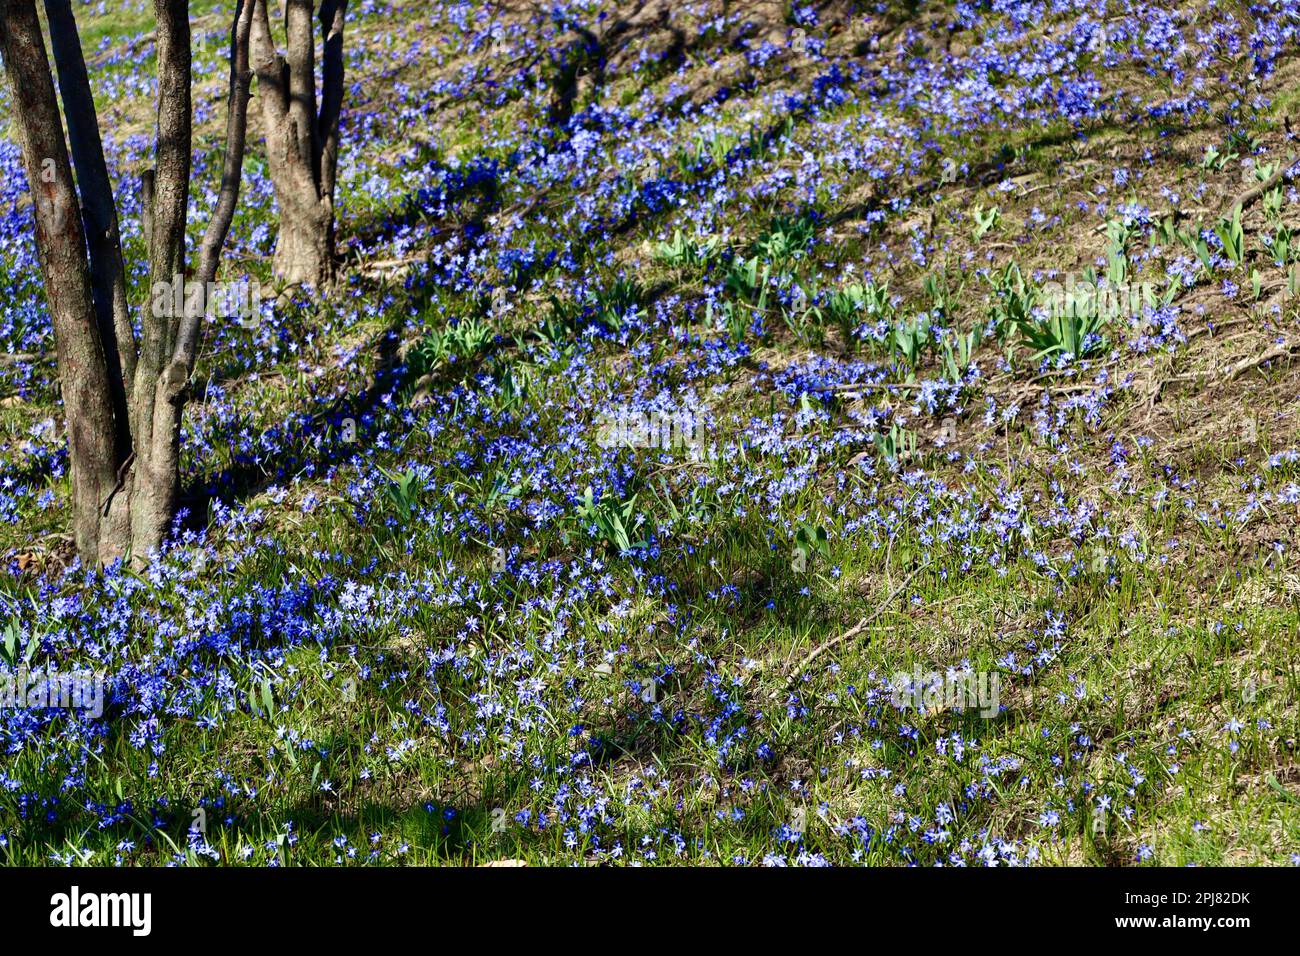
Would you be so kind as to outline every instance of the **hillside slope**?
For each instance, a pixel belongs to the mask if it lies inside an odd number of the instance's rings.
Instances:
[[[184,433],[187,497],[172,547],[143,573],[77,567],[65,534],[67,490],[57,384],[17,147],[0,143],[0,434],[1,674],[27,666],[105,675],[104,712],[0,709],[0,862],[67,862],[799,864],[1276,864],[1300,862],[1300,766],[1297,762],[1300,502],[1300,197],[1293,182],[1300,3],[978,3],[461,3],[361,0],[350,13],[339,235],[347,260],[340,288],[264,307],[259,322],[209,329]],[[79,8],[128,249],[141,248],[137,180],[150,151],[150,27],[142,0]],[[196,4],[202,77],[193,226],[215,197],[224,83],[223,4]],[[225,272],[269,279],[275,209],[255,143]]]

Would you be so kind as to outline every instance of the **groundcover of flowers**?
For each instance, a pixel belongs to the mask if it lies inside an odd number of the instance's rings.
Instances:
[[[286,284],[276,270],[281,223],[262,76],[254,76],[241,188],[218,274],[274,290],[238,320],[206,320],[181,419],[178,503],[161,549],[98,563],[75,547],[69,429],[35,223],[43,193],[28,178],[10,85],[0,97],[0,864],[968,866],[1300,864],[1300,672],[1300,99],[1300,1],[843,2],[354,0],[346,6],[331,282]],[[159,57],[152,1],[72,2],[118,214],[130,318],[138,332],[152,294],[147,251]],[[193,131],[187,239],[194,260],[223,183],[233,1],[191,0]],[[40,689],[71,673],[90,689],[66,707]]]

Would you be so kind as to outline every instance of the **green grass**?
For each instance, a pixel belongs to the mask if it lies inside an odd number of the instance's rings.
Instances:
[[[847,334],[867,317],[806,309],[785,327],[776,289],[726,280],[732,254],[790,282],[841,290],[867,269],[884,275],[903,323],[934,307],[924,279],[944,274],[968,279],[943,308],[963,333],[989,317],[988,284],[974,277],[1017,262],[1025,276],[1089,265],[1106,245],[1079,204],[1102,181],[1089,139],[1055,129],[941,140],[944,155],[1005,164],[998,179],[950,183],[875,223],[853,210],[877,185],[843,171],[811,205],[741,199],[706,230],[719,239],[711,254],[654,255],[683,222],[652,219],[597,245],[565,232],[566,185],[540,198],[556,211],[519,229],[511,247],[561,246],[598,275],[585,289],[564,288],[561,268],[518,277],[484,264],[483,290],[406,291],[399,276],[368,280],[206,355],[200,373],[223,393],[193,406],[187,424],[212,444],[197,456],[204,476],[240,466],[223,438],[272,431],[321,396],[357,397],[373,385],[386,333],[395,328],[410,366],[376,441],[355,461],[346,448],[315,468],[306,438],[250,482],[247,523],[208,515],[209,543],[156,592],[132,592],[136,655],[166,654],[190,632],[195,593],[251,615],[274,589],[298,583],[320,597],[305,617],[324,629],[344,581],[378,586],[330,648],[307,643],[277,656],[283,634],[261,634],[275,678],[211,646],[193,652],[227,667],[238,705],[177,720],[162,730],[158,754],[115,733],[92,756],[77,808],[54,824],[0,792],[0,863],[206,861],[185,840],[196,821],[222,864],[570,862],[756,863],[772,852],[819,854],[832,863],[977,862],[980,848],[1015,843],[1014,860],[1050,864],[1284,864],[1300,849],[1297,682],[1300,600],[1293,567],[1294,516],[1280,509],[1234,518],[1252,494],[1280,492],[1296,471],[1262,469],[1268,455],[1296,445],[1294,376],[1283,367],[1261,378],[1279,415],[1252,442],[1194,428],[1265,399],[1217,395],[1190,378],[1234,353],[1113,354],[1135,330],[1108,320],[1108,343],[1084,364],[1045,368],[1006,322],[983,337],[964,415],[910,409],[922,381],[941,369],[942,347],[920,334],[909,356]],[[692,382],[713,416],[707,441],[744,450],[695,460],[681,452],[623,448],[586,516],[580,500],[597,458],[595,415],[616,406],[653,366],[666,387]],[[703,309],[617,343],[593,343],[584,323],[614,332],[630,308],[709,294],[730,305],[750,354],[702,374],[687,339],[708,336]],[[888,699],[893,675],[962,666],[1001,676],[999,712],[898,709]],[[510,158],[497,135],[537,105],[517,98],[486,117],[477,106],[449,118],[425,156]],[[862,363],[863,398],[782,395],[772,375],[809,358]],[[1199,131],[1158,154],[1131,195],[1155,207],[1161,182],[1191,192],[1202,181],[1231,193],[1234,173],[1188,169]],[[1055,445],[1038,439],[1033,414],[1045,391],[1079,395],[1100,371],[1123,386],[1099,415],[1065,408]],[[64,526],[67,479],[49,479],[57,503],[0,527],[5,553],[31,551]],[[509,435],[542,447],[550,474],[575,477],[571,487],[530,487],[531,452],[485,462],[483,440]],[[13,755],[4,772],[58,795],[59,743]],[[56,409],[52,392],[0,410],[0,430],[12,444]],[[86,20],[86,47],[148,29],[142,6]],[[341,222],[351,227],[393,211],[356,190],[343,196]],[[402,130],[385,129],[375,173],[400,185]],[[653,561],[619,553],[615,513],[632,539],[654,528],[662,550]],[[989,520],[980,532],[949,545],[927,504],[936,499],[955,521]],[[1093,126],[1096,148],[1149,146],[1142,131]],[[802,439],[773,448],[745,434],[754,420],[790,435],[802,408]],[[933,248],[924,264],[880,249],[905,245],[922,220]],[[799,126],[768,152],[792,163],[816,132]],[[1057,189],[993,193],[999,178],[1034,173]],[[870,411],[907,429],[878,444],[858,417]],[[1162,276],[1179,249],[1132,263],[1134,277]],[[1188,375],[1156,410],[1146,377]],[[428,599],[392,607],[401,580],[427,580]],[[488,320],[489,286],[511,286],[511,312]],[[706,151],[674,175],[706,179],[718,159]],[[237,231],[272,224],[270,208],[242,208]],[[474,220],[473,196],[453,205],[439,229]],[[975,238],[970,209],[1000,209],[999,223]],[[663,94],[678,77],[651,74],[633,93]],[[684,118],[677,142],[689,153],[703,119]],[[1062,219],[1056,234],[1029,230],[1034,213]],[[755,104],[744,98],[708,121],[732,122]],[[861,101],[822,117],[832,122],[869,114]],[[954,446],[935,442],[945,416],[958,422]],[[1020,417],[981,419],[986,397]],[[110,827],[90,824],[105,807],[121,809]],[[565,414],[575,408],[591,419],[577,434]],[[768,320],[760,340],[747,327],[756,311]],[[452,415],[464,415],[462,431],[438,430]],[[1005,511],[1005,538],[988,528]],[[489,690],[502,709],[481,711]],[[617,87],[605,99],[638,101]]]

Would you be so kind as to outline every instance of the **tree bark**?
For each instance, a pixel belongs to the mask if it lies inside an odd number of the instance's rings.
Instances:
[[[200,247],[200,255],[196,278],[206,286],[215,280],[219,268],[220,256],[232,222],[242,181],[242,168],[246,147],[247,115],[252,75],[250,67],[249,45],[254,5],[252,0],[237,0],[231,35],[231,69],[229,86],[227,131],[221,183],[218,200]],[[196,357],[202,314],[186,315],[182,323],[173,352],[174,359],[181,361],[192,370]]]
[[[179,492],[179,436],[186,389],[195,364],[204,306],[184,296],[150,296],[142,317],[142,335],[137,351],[126,305],[124,269],[117,218],[84,61],[69,0],[45,0],[77,180],[76,185],[34,0],[0,0],[0,50],[15,104],[15,119],[35,208],[37,246],[55,337],[69,444],[75,541],[83,561],[99,564],[130,555],[140,564],[164,542]],[[156,167],[141,182],[151,287],[184,281],[186,224],[191,157],[190,42],[188,0],[154,0],[158,72]],[[200,248],[200,279],[206,284],[215,277],[240,190],[250,84],[249,39],[253,16],[252,0],[240,0],[230,34],[232,63],[223,175],[218,202]]]
[[[315,91],[315,47],[312,26],[312,0],[285,0],[284,16],[288,55],[281,56],[274,41],[266,0],[253,0],[256,6],[251,33],[251,45],[268,160],[281,221],[273,266],[275,273],[289,283],[323,287],[333,281],[335,260],[334,203],[344,71],[343,38],[347,0],[322,0],[319,17],[323,40],[322,99],[318,112]]]
[[[82,202],[82,216],[87,240],[96,310],[108,360],[115,412],[121,419],[118,438],[122,460],[130,453],[126,389],[133,378],[135,367],[135,339],[129,313],[117,211],[103,153],[96,112],[70,0],[44,0],[73,161]]]
[[[170,358],[184,314],[177,314],[173,299],[166,297],[160,310],[152,296],[150,306],[143,311],[141,348],[133,388],[133,441],[135,454],[131,492],[131,552],[138,561],[164,541],[179,493],[179,435],[184,390],[190,371]],[[149,258],[150,289],[162,283],[185,280],[185,239],[191,159],[190,35],[187,0],[154,0],[158,93],[156,113],[157,142]]]
[[[119,426],[101,328],[96,308],[83,228],[49,62],[33,0],[0,0],[0,49],[15,108],[15,119],[35,209],[36,243],[54,332],[68,442],[73,504],[73,530],[78,552],[90,563],[98,560],[101,519],[105,511],[113,512],[111,497],[118,480],[116,437]]]

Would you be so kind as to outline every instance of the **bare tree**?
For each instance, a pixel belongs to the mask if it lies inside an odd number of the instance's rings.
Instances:
[[[140,561],[161,544],[175,509],[179,488],[179,433],[187,386],[195,364],[207,297],[157,296],[142,313],[140,342],[136,341],[129,314],[117,214],[71,0],[44,0],[60,90],[57,98],[34,0],[0,0],[0,49],[12,95],[14,117],[35,209],[37,249],[54,332],[69,447],[74,534],[79,555],[90,564],[131,556]],[[158,73],[156,165],[145,177],[145,221],[151,289],[183,282],[191,151],[190,36],[188,0],[154,0]],[[231,32],[232,65],[223,176],[216,210],[202,242],[196,281],[205,289],[213,282],[239,193],[250,83],[249,46],[253,9],[251,0],[238,0]]]
[[[281,220],[274,261],[275,273],[291,284],[306,283],[320,288],[333,280],[335,252],[334,198],[339,148],[339,126],[344,80],[343,33],[347,0],[322,0],[319,11],[322,46],[321,100],[317,106],[315,67],[315,42],[312,24],[314,0],[282,0],[287,54],[280,55],[272,31],[266,0],[254,0],[256,8],[252,33],[252,52],[269,166]]]

